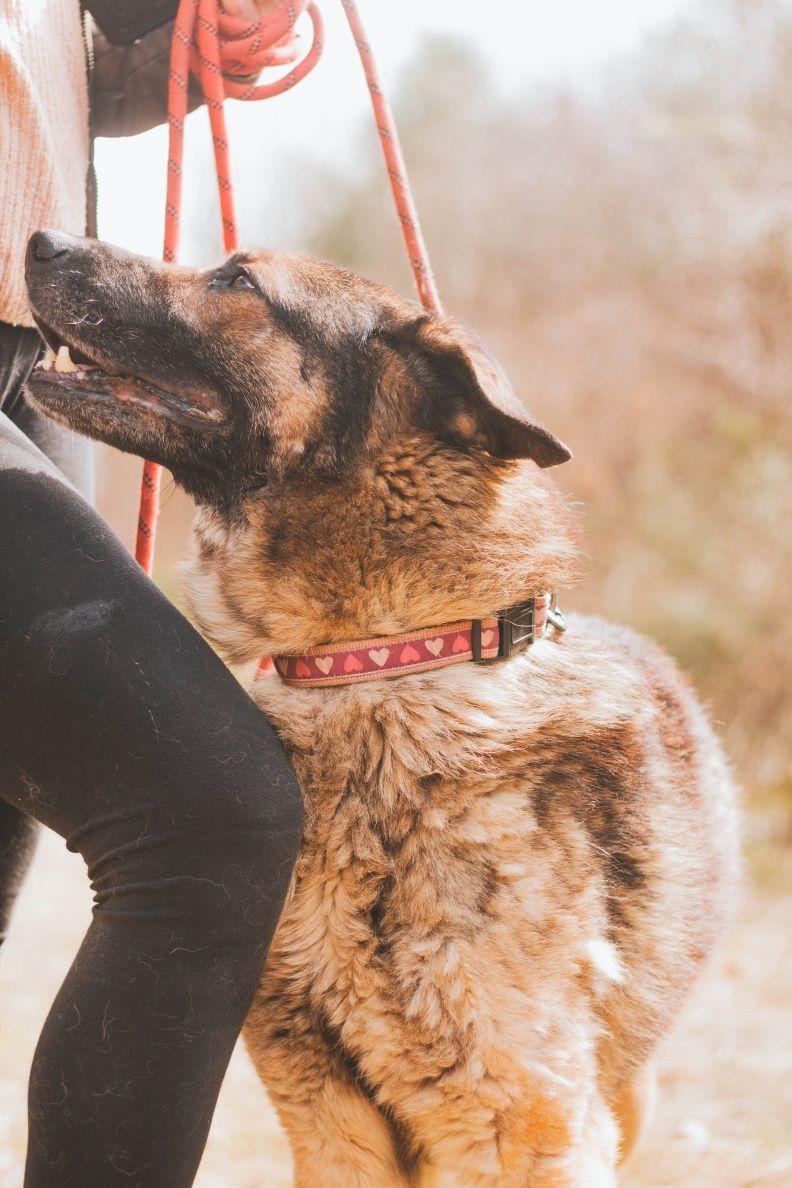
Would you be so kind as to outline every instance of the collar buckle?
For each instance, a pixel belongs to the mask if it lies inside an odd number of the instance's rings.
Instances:
[[[500,642],[499,655],[505,658],[522,651],[534,643],[539,634],[537,618],[537,603],[540,599],[532,598],[509,608],[499,616],[500,626]]]
[[[497,615],[499,630],[499,646],[497,655],[492,657],[482,657],[482,620],[472,620],[471,641],[472,658],[476,663],[491,663],[518,653],[533,644],[543,628],[545,619],[538,623],[537,614],[537,601],[545,605],[544,596],[540,599],[532,598],[518,603]]]

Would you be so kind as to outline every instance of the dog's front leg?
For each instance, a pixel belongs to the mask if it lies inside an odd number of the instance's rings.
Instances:
[[[327,1080],[319,1098],[309,1110],[297,1112],[293,1107],[277,1110],[291,1142],[295,1173],[294,1188],[407,1188],[409,1181],[397,1158],[393,1138],[386,1120],[352,1084],[338,1080]]]
[[[270,994],[261,993],[251,1011],[244,1030],[247,1047],[290,1141],[294,1163],[294,1188],[407,1188],[409,1181],[398,1155],[396,1139],[388,1120],[358,1086],[338,1051],[330,1048],[315,1024],[315,1017],[307,1002],[279,994],[269,985]]]
[[[436,1111],[421,1135],[421,1145],[426,1155],[415,1179],[416,1188],[616,1188],[617,1128],[606,1104],[596,1094],[586,1102],[576,1103],[539,1097],[516,1101],[505,1110],[477,1110],[474,1102],[443,1117],[442,1111]]]

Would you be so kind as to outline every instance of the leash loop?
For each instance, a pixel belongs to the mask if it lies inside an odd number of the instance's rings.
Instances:
[[[220,12],[218,0],[180,0],[172,38],[168,91],[169,145],[163,259],[168,264],[177,261],[180,232],[184,128],[188,107],[189,75],[195,75],[201,84],[210,118],[225,252],[232,252],[239,246],[224,109],[225,97],[246,100],[267,99],[289,90],[314,69],[323,51],[324,31],[320,12],[313,0],[286,0],[262,21],[252,24]],[[411,191],[395,125],[355,1],[341,0],[363,67],[395,205],[421,304],[432,312],[443,313]],[[148,460],[143,467],[135,558],[148,575],[152,573],[161,480],[161,466]],[[312,44],[302,58],[294,25],[307,12],[313,31]],[[248,79],[271,67],[279,67],[295,63],[287,74],[271,83],[255,84]]]

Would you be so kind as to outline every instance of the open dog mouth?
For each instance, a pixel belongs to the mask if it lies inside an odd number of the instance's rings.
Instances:
[[[154,383],[146,377],[125,372],[122,368],[92,359],[79,348],[69,344],[49,326],[35,318],[47,346],[46,352],[29,377],[28,385],[34,397],[41,397],[46,405],[53,399],[60,405],[62,396],[137,406],[178,420],[201,421],[208,425],[219,425],[225,421],[225,412],[208,392],[181,386],[177,389],[160,381]]]

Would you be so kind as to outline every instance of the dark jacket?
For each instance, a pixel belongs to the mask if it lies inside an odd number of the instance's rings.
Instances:
[[[166,121],[169,62],[173,23],[169,22],[128,47],[111,44],[94,23],[89,40],[91,128],[93,137],[115,137],[136,135]],[[191,76],[189,92],[189,107],[192,111],[203,100],[200,85]]]

